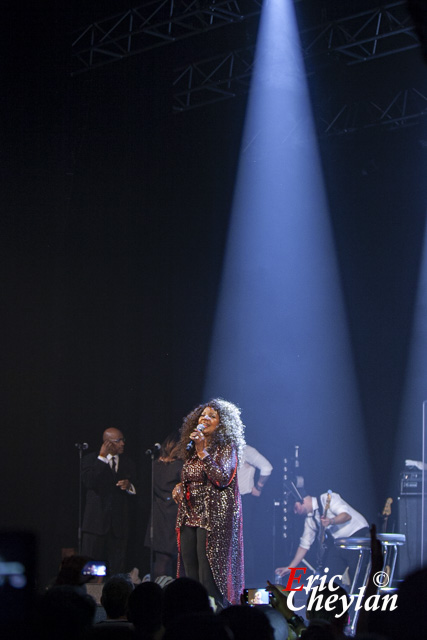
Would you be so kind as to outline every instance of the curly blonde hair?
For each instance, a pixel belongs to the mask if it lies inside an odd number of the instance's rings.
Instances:
[[[182,426],[180,430],[179,454],[182,459],[187,459],[193,455],[193,451],[186,449],[189,439],[189,435],[197,427],[199,418],[205,408],[210,407],[214,409],[218,412],[220,420],[217,429],[213,432],[208,449],[221,445],[230,443],[235,444],[239,466],[243,458],[243,449],[245,445],[244,431],[245,427],[240,417],[241,411],[239,407],[232,403],[221,398],[215,398],[194,408],[183,420]]]

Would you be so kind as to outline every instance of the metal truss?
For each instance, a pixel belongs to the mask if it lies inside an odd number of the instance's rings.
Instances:
[[[262,0],[149,0],[140,6],[91,24],[80,31],[73,42],[73,75],[158,47],[162,46],[230,24],[240,22],[261,12]],[[392,2],[301,30],[300,37],[303,56],[308,66],[320,56],[332,57],[348,65],[354,65],[412,49],[420,46],[405,0]],[[174,112],[181,112],[232,98],[248,92],[254,65],[255,45],[192,63],[175,72],[173,106]],[[319,134],[325,136],[338,135],[374,126],[397,128],[415,123],[419,117],[427,115],[427,99],[422,91],[412,88],[401,91],[383,104],[366,100],[343,105],[335,110],[328,106],[320,105],[316,117]]]
[[[181,69],[174,81],[173,110],[177,112],[185,111],[209,104],[229,99],[248,92],[253,69],[255,47],[251,46],[243,49],[232,51],[223,55],[218,55],[189,65]]]
[[[152,0],[127,11],[98,21],[80,30],[76,35],[72,44],[72,76],[130,56],[162,46],[230,24],[240,22],[252,16],[258,15],[261,10],[262,0]]]
[[[411,18],[409,14],[406,1],[399,1],[387,3],[375,8],[361,12],[304,30],[300,32],[302,47],[305,58],[325,54],[332,54],[344,60],[348,65],[360,63],[412,49],[420,46]]]
[[[378,8],[363,12],[300,32],[302,51],[306,60],[320,54],[333,54],[347,65],[351,65],[397,53],[420,46],[408,13],[405,2],[393,2]],[[173,108],[176,113],[235,97],[248,91],[251,76],[254,65],[255,45],[193,63],[178,70],[173,84],[174,92]],[[319,106],[320,114],[315,114],[320,135],[325,136],[338,135],[373,126],[385,126],[391,129],[415,124],[418,118],[427,115],[426,97],[418,89],[404,89],[383,104],[368,100],[346,104],[335,110]]]
[[[248,92],[254,63],[254,47],[248,47],[220,56],[216,56],[187,66],[180,71],[174,83],[174,97],[173,110],[177,113],[190,110],[209,104],[229,99]],[[327,105],[319,104],[314,115],[319,134],[323,137],[346,134],[371,127],[378,126],[395,129],[416,124],[421,117],[427,116],[427,92],[414,88],[400,90],[393,96],[380,101],[367,100],[344,104],[337,108]]]
[[[315,117],[319,135],[323,137],[342,135],[378,126],[386,127],[389,131],[417,124],[420,118],[427,116],[427,92],[423,93],[416,88],[412,88],[399,91],[388,100],[378,101],[366,100],[342,105],[339,109],[330,109],[321,104]]]

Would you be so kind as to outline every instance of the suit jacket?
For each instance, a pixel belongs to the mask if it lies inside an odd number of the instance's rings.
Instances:
[[[111,531],[116,537],[123,538],[127,537],[129,532],[129,512],[134,496],[116,486],[118,480],[127,479],[135,486],[135,467],[133,462],[123,454],[119,457],[118,473],[113,472],[109,465],[98,459],[98,453],[90,453],[82,459],[82,480],[86,490],[86,501],[82,526],[82,531],[98,535],[104,535]]]

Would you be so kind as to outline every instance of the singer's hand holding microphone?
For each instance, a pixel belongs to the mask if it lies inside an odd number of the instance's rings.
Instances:
[[[204,424],[199,424],[195,430],[190,434],[190,441],[187,446],[187,450],[190,450],[194,446],[197,453],[204,451],[206,440],[202,430],[206,429]]]

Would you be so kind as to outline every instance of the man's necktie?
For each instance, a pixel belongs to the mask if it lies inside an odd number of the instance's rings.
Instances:
[[[111,461],[111,467],[114,473],[116,473],[116,460],[115,456],[112,456]]]

